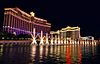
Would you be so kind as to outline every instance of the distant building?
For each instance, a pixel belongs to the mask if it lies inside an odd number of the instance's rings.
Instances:
[[[46,33],[50,33],[51,25],[51,24],[47,22],[48,21],[37,17],[35,17],[35,13],[32,12],[29,14],[23,11],[16,7],[17,8],[5,8],[4,11],[4,18],[3,27],[3,31],[8,31],[6,32],[17,34],[17,35],[20,34],[29,34],[29,33],[33,34],[34,27],[36,31],[36,34],[40,34],[41,31],[43,31],[43,35]]]
[[[61,37],[59,38],[61,39],[66,39],[64,38],[70,39],[74,39],[72,40],[79,39],[80,39],[80,27],[71,27],[69,26],[65,28],[60,29],[62,30],[55,31],[51,31],[50,34],[54,36],[56,35]]]
[[[87,37],[82,37],[79,39],[84,40],[94,40],[94,37],[92,36],[85,36]]]

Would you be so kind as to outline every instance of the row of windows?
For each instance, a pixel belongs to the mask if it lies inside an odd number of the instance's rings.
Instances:
[[[80,36],[80,31],[70,31],[66,32],[60,32],[59,37],[60,35],[60,38],[72,37],[73,38],[79,38]],[[56,34],[54,34],[53,37],[55,37],[55,35],[59,36]]]
[[[28,32],[21,31],[9,28],[3,28],[3,30],[9,32],[10,33],[14,33],[14,31],[17,35],[20,34],[28,34]]]
[[[19,28],[19,29],[28,31],[33,32],[33,28],[36,28],[36,32],[40,32],[42,30],[45,32],[49,32],[50,30],[50,28],[46,27],[38,26],[40,25],[35,25],[31,23],[24,21],[18,18],[11,15],[6,14],[5,16],[4,14],[4,21],[3,25],[6,26],[14,27],[15,28]]]
[[[14,15],[17,16],[18,16],[28,21],[32,20],[34,22],[41,24],[47,25],[45,21],[41,21],[33,18],[31,18],[23,14],[18,11],[17,10],[18,13],[17,14],[14,12],[10,10],[6,10],[8,11],[5,11],[5,13],[9,13]]]
[[[26,16],[27,15],[21,14],[21,13],[17,11],[19,13],[16,13],[11,10],[7,10],[7,12],[5,9],[5,13],[9,13],[14,15],[19,16],[24,19],[26,20],[30,20],[30,17]]]

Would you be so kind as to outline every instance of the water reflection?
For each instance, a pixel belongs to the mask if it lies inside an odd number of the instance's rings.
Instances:
[[[88,45],[81,44],[77,44],[71,45],[73,44],[69,44],[65,45],[44,45],[36,46],[38,45],[28,46],[5,46],[7,47],[3,46],[0,46],[0,64],[96,64],[94,63],[98,64],[99,60],[98,60],[100,56],[100,52],[98,51],[100,47],[93,44],[86,44]]]
[[[0,64],[24,64],[22,63],[26,64],[29,63],[26,61],[30,60],[28,58],[30,53],[28,52],[30,52],[30,48],[28,47],[20,47],[14,46],[16,47],[0,47],[0,49],[3,49],[3,52],[1,52],[0,53],[2,53],[2,56],[0,56]]]
[[[82,45],[67,45],[66,54],[66,64],[81,64],[82,54],[80,46]]]

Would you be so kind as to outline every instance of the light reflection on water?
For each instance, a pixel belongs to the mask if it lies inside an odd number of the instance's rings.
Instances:
[[[5,46],[7,47],[3,46],[0,46],[0,64],[99,64],[99,60],[97,59],[100,59],[99,56],[100,58],[100,51],[99,53],[100,48],[99,50],[100,47],[96,45],[92,44],[84,45],[75,44],[75,45],[68,44],[66,45],[48,45],[42,46],[44,45],[36,46],[37,45],[29,46]]]

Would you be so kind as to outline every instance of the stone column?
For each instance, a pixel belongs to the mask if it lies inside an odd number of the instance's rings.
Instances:
[[[12,29],[13,17],[11,15],[10,26],[10,33],[14,33],[12,31]]]
[[[10,32],[10,27],[11,15],[8,15],[8,32]]]

